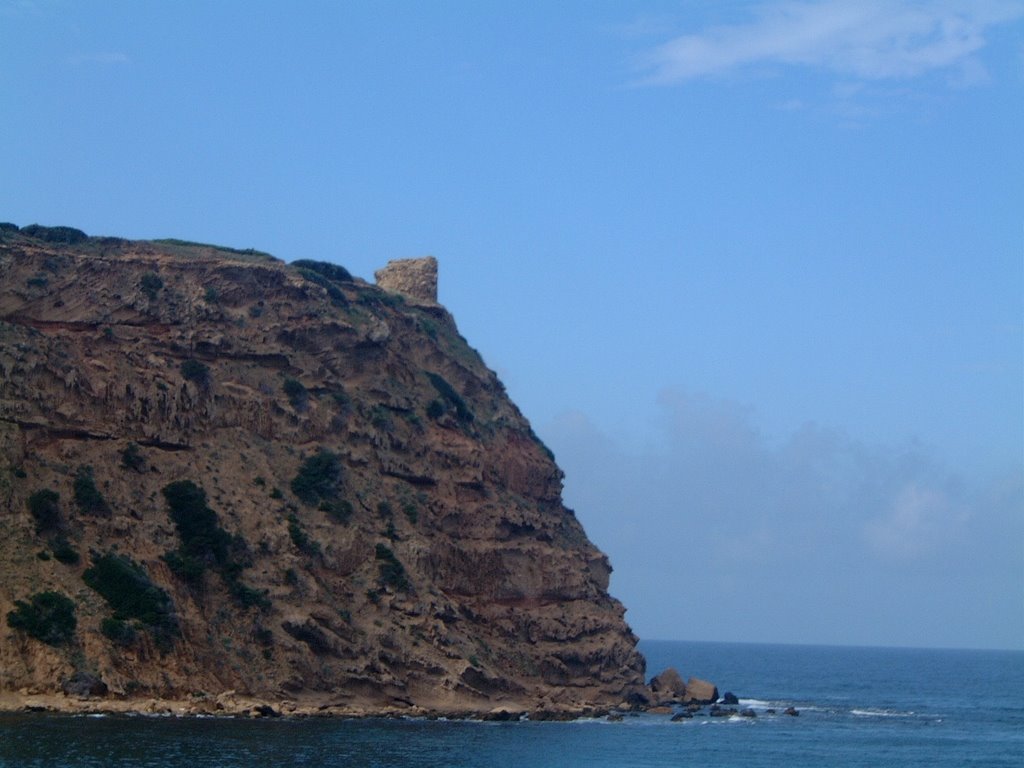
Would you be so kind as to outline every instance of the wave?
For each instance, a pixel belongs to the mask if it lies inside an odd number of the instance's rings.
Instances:
[[[918,717],[918,714],[912,711],[902,711],[880,708],[869,708],[865,709],[855,708],[850,711],[852,715],[859,717],[892,717],[901,718]]]
[[[784,708],[791,705],[788,703],[767,701],[753,698],[739,698],[739,706],[745,708],[757,709]]]

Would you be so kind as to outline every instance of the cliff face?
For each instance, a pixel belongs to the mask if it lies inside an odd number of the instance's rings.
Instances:
[[[450,315],[434,302],[387,292],[322,262],[287,265],[264,255],[181,243],[70,237],[0,228],[0,670],[0,691],[49,692],[74,679],[101,679],[112,696],[203,700],[226,691],[271,701],[287,699],[348,711],[417,710],[568,709],[619,704],[641,691],[644,666],[620,604],[607,594],[610,566],[561,501],[561,472],[490,370],[460,336]]]

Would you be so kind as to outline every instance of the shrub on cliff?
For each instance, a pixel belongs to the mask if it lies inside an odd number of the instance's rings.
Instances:
[[[309,555],[314,555],[319,554],[320,550],[319,544],[315,541],[311,539],[302,526],[297,516],[293,513],[288,516],[288,529],[290,538],[297,549],[303,553]]]
[[[332,304],[339,307],[343,307],[347,306],[347,299],[342,291],[331,281],[318,273],[308,269],[298,269],[299,273],[306,279],[324,288],[332,302]]]
[[[7,614],[7,622],[9,626],[49,645],[58,646],[69,642],[73,637],[77,623],[75,615],[75,606],[72,600],[59,592],[47,591],[33,594],[28,601],[15,600],[15,609]]]
[[[54,559],[63,564],[68,565],[77,565],[80,560],[80,556],[78,552],[69,541],[61,536],[53,540],[51,544]]]
[[[171,599],[166,592],[151,581],[142,567],[126,556],[109,552],[99,556],[94,555],[91,567],[85,570],[82,577],[86,584],[102,596],[114,611],[114,619],[122,621],[136,619],[149,628],[158,639],[168,639],[177,633],[177,624]]]
[[[21,228],[21,234],[50,243],[75,244],[88,240],[88,235],[82,231],[75,228],[64,226],[47,227],[37,224],[33,224]]]
[[[152,272],[148,272],[143,274],[140,280],[140,288],[150,301],[155,301],[159,290],[163,288],[163,282],[157,274]]]
[[[138,446],[135,442],[130,442],[121,453],[121,463],[122,467],[138,472],[142,472],[145,466],[145,458],[140,451]]]
[[[75,503],[82,513],[95,516],[106,515],[110,514],[110,508],[102,494],[95,485],[92,468],[88,466],[81,466],[77,472],[73,485],[73,492]]]
[[[307,271],[315,273],[329,280],[340,282],[352,282],[353,278],[349,271],[343,267],[332,263],[306,259],[302,259],[291,262],[291,266],[298,268],[303,271]]]
[[[231,536],[220,527],[216,513],[208,507],[205,491],[191,481],[185,480],[168,484],[162,490],[170,511],[170,516],[175,525],[181,541],[183,554],[206,564],[225,563],[228,557],[228,548],[231,542]]]
[[[101,633],[115,644],[121,647],[127,647],[133,644],[138,636],[135,627],[130,623],[123,620],[111,617],[106,617],[102,619],[100,626]]]
[[[302,410],[308,402],[308,392],[305,386],[298,380],[290,377],[286,377],[283,382],[282,387],[290,403],[295,410]]]
[[[462,398],[448,381],[438,374],[429,371],[427,375],[433,386],[441,396],[446,404],[454,408],[458,420],[467,423],[473,421],[474,415]],[[438,417],[430,414],[437,411],[437,407],[433,405],[439,401],[434,400],[428,407],[428,413],[433,419]]]
[[[208,506],[205,491],[191,481],[183,480],[166,485],[162,490],[168,505],[171,519],[175,524],[182,545],[178,550],[165,553],[162,558],[174,574],[198,590],[202,590],[206,569],[216,567],[232,596],[244,607],[256,606],[263,609],[271,605],[265,593],[246,586],[240,580],[241,572],[251,564],[247,543],[239,536],[233,537],[220,526],[217,513]]]
[[[407,591],[411,586],[404,567],[390,548],[383,544],[378,543],[375,548],[375,558],[379,563],[379,581],[382,585],[391,587],[397,590]]]
[[[30,496],[27,501],[28,508],[36,523],[36,532],[40,533],[50,530],[55,530],[61,528],[61,518],[59,504],[59,494],[51,489],[41,489]]]
[[[326,500],[320,502],[318,509],[325,512],[329,518],[336,522],[344,524],[348,523],[353,513],[353,506],[349,501],[342,499],[336,500]]]
[[[200,361],[191,358],[182,362],[180,369],[183,377],[201,387],[206,388],[210,383],[210,372],[208,367]]]
[[[322,449],[303,461],[296,476],[291,482],[291,489],[295,496],[305,503],[311,506],[322,500],[333,500],[338,494],[342,479],[342,470],[339,456],[328,450]]]

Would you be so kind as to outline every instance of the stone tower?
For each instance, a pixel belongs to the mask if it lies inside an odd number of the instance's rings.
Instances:
[[[428,256],[420,258],[390,260],[386,266],[374,273],[377,285],[385,290],[398,293],[413,301],[437,304],[437,276],[438,266],[436,258]]]

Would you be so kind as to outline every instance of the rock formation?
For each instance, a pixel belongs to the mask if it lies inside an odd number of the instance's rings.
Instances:
[[[644,663],[619,603],[607,593],[610,565],[561,501],[561,472],[502,387],[436,301],[436,261],[387,267],[374,287],[323,261],[284,264],[264,254],[182,242],[90,238],[71,228],[0,228],[0,695],[58,694],[61,690],[105,692],[109,701],[176,700],[219,710],[233,698],[332,712],[576,711],[643,699]]]

